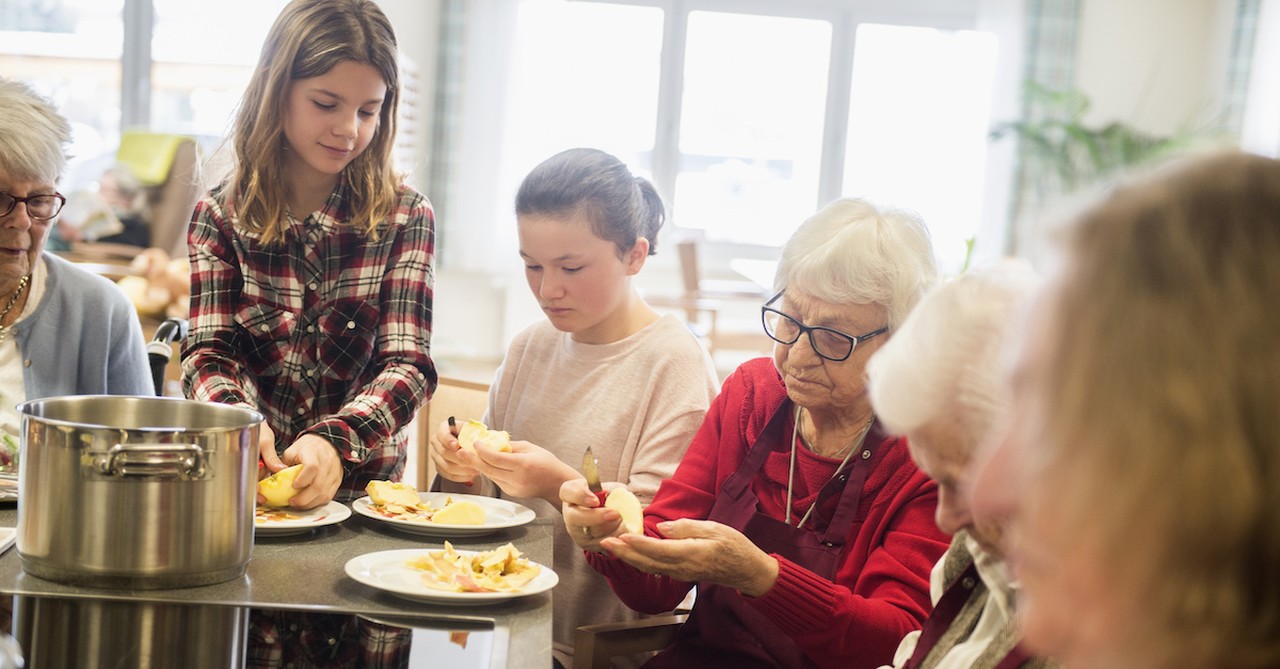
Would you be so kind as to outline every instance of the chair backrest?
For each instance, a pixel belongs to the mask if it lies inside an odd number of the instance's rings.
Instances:
[[[434,468],[431,464],[428,452],[430,440],[440,422],[453,415],[460,421],[471,419],[481,420],[487,406],[489,384],[441,376],[430,400],[418,415],[418,485],[421,490],[428,490],[435,475]]]
[[[201,194],[201,185],[198,176],[199,150],[194,139],[187,136],[131,131],[124,133],[117,154],[117,160],[130,166],[146,188],[147,216],[151,231],[151,246],[162,249],[172,257],[187,257],[186,235],[193,209]]]
[[[686,297],[696,298],[700,289],[700,277],[698,265],[698,245],[696,240],[692,238],[685,238],[675,242],[680,268],[682,284]]]

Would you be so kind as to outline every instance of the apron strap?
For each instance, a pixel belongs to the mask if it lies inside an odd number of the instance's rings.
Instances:
[[[870,443],[878,444],[882,437],[874,424],[869,430],[860,451],[851,458],[848,471],[842,473],[832,481],[828,481],[828,486],[842,482],[842,477],[847,477],[847,482],[843,482],[842,495],[836,510],[828,524],[822,540],[825,545],[832,547],[842,546],[848,534],[849,529],[855,521],[863,489],[870,470],[875,447],[864,445]]]
[[[913,654],[902,669],[918,669],[943,634],[949,627],[964,606],[979,581],[976,565],[971,564],[944,593],[925,622]]]
[[[780,405],[776,408],[767,421],[765,427],[749,449],[741,465],[727,477],[721,487],[721,492],[737,499],[745,491],[760,469],[775,444],[782,440],[786,419],[793,405],[789,398],[784,397]]]
[[[1017,643],[1009,652],[1001,662],[996,665],[995,669],[1016,669],[1026,662],[1032,659],[1033,656],[1025,649],[1021,643]]]

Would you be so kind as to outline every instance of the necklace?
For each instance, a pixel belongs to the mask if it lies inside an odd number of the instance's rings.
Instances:
[[[795,413],[792,438],[786,504],[784,511],[786,524],[790,525],[795,470],[796,466],[798,434],[801,407],[797,405]],[[835,479],[843,470],[853,455],[862,444],[874,420],[874,414],[872,414],[840,463],[828,480]],[[795,528],[800,529],[810,517],[818,504],[821,490],[814,501],[798,523]]]
[[[3,320],[14,307],[17,303],[24,290],[30,282],[31,278],[31,273],[22,277],[16,289],[6,305],[0,312],[0,344],[7,338],[9,327],[2,325]]]

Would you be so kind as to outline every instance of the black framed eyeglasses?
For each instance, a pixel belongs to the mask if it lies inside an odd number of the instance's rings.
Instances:
[[[0,192],[0,217],[8,216],[16,207],[20,203],[24,204],[28,217],[34,220],[43,221],[56,217],[65,204],[66,198],[60,193],[34,195],[25,197],[17,197],[8,193]]]
[[[823,359],[838,362],[848,359],[858,344],[889,331],[887,325],[875,331],[860,335],[852,335],[830,328],[819,326],[808,326],[791,316],[771,307],[784,293],[785,289],[768,300],[762,308],[762,322],[765,333],[776,342],[786,345],[791,345],[797,342],[802,335],[808,334],[810,344],[815,353]]]

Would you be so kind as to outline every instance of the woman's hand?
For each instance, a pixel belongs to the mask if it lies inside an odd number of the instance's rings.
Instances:
[[[667,576],[686,582],[708,581],[736,589],[746,595],[756,597],[763,595],[773,586],[778,574],[778,560],[760,549],[740,532],[720,523],[702,520],[681,519],[659,523],[658,528],[667,538],[661,539],[635,534],[628,534],[604,539],[599,542],[600,547],[620,559],[645,572]]]
[[[561,504],[560,493],[561,486],[565,481],[580,477],[579,473],[545,449],[526,441],[511,441],[511,452],[502,452],[491,448],[481,440],[474,443],[475,453],[461,452],[460,456],[464,463],[470,464],[501,488],[507,495],[517,497],[540,497],[558,508]]]
[[[440,476],[447,480],[459,483],[471,483],[478,473],[475,467],[465,462],[463,456],[470,455],[462,450],[447,421],[440,422],[436,431],[430,440],[429,453],[431,460]]]
[[[601,540],[621,534],[621,517],[616,511],[603,507],[597,495],[589,489],[585,478],[579,477],[565,482],[561,485],[559,494],[562,505],[562,513],[565,527],[568,534],[581,549],[597,552],[603,552],[600,546]]]

